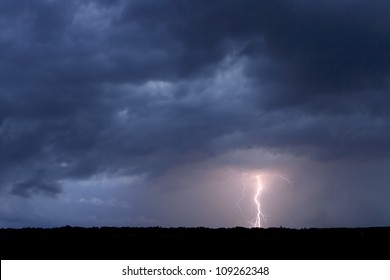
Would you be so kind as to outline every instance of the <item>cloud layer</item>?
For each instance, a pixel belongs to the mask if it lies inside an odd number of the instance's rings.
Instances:
[[[114,178],[137,177],[138,194],[146,200],[151,199],[145,193],[158,183],[161,187],[152,195],[158,197],[171,190],[177,202],[181,191],[191,189],[194,195],[198,187],[187,182],[195,175],[201,184],[212,186],[207,170],[224,168],[251,169],[283,169],[298,181],[305,193],[318,188],[318,196],[324,196],[324,205],[333,205],[330,184],[342,187],[345,196],[361,192],[345,213],[359,207],[368,208],[377,203],[384,204],[376,194],[390,195],[384,190],[389,178],[386,174],[390,144],[389,98],[390,50],[389,2],[380,0],[370,4],[365,1],[285,1],[237,0],[193,1],[105,0],[55,1],[43,0],[15,1],[3,0],[0,5],[0,189],[7,201],[19,199],[21,204],[40,199],[63,201],[68,194],[83,205],[99,205],[98,201],[117,201],[122,195],[129,195],[131,187],[114,194],[109,188],[96,197],[92,185],[87,198],[76,185],[93,183],[97,175],[111,178],[107,185],[123,186]],[[148,218],[146,207],[138,204],[130,215],[155,223],[176,224],[163,217]],[[309,218],[303,218],[289,226],[332,224],[331,220],[339,214],[338,210],[322,223],[318,213]],[[334,225],[368,223],[371,215],[355,222],[353,214],[345,214],[345,218]],[[351,171],[355,166],[373,181],[372,186],[355,187],[365,179]],[[183,218],[184,222],[202,224],[195,205],[190,218]],[[0,211],[0,220],[24,220],[23,214],[8,219],[9,208]],[[230,225],[235,223],[227,218],[222,224],[207,220],[206,225]],[[164,207],[156,202],[150,207],[152,216]],[[318,166],[312,175],[304,174],[305,166]],[[304,176],[320,178],[315,182],[301,181]],[[268,154],[278,159],[276,163],[269,163]],[[363,203],[358,201],[372,195],[376,197]],[[211,200],[217,205],[218,195],[214,193]],[[199,188],[200,196],[211,190]],[[382,224],[387,216],[383,214],[377,223]],[[380,214],[389,209],[378,206]],[[116,211],[106,210],[108,218]],[[129,201],[121,201],[118,205],[128,205]],[[307,201],[310,197],[302,194],[302,200]],[[303,161],[297,165],[290,158]],[[280,224],[288,219],[280,216]],[[161,213],[170,213],[168,207]],[[205,171],[197,173],[195,167]],[[307,210],[299,209],[297,215]]]

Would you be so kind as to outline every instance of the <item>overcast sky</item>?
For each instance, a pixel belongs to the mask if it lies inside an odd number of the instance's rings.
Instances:
[[[264,227],[350,227],[390,225],[390,2],[383,0],[371,1],[355,0],[157,0],[0,0],[0,227],[113,226],[196,226],[217,227],[252,226],[257,213],[254,198],[257,188],[256,176],[260,176],[263,187],[260,200]]]

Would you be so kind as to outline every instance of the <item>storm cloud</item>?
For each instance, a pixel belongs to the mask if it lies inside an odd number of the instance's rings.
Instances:
[[[271,180],[270,200],[278,200],[292,209],[279,209],[269,203],[268,209],[275,218],[269,225],[305,226],[374,225],[389,223],[389,210],[384,197],[389,197],[387,168],[390,149],[389,88],[390,62],[390,4],[386,1],[309,1],[215,0],[211,1],[169,0],[156,1],[86,0],[58,1],[40,0],[18,1],[3,0],[0,4],[0,187],[3,205],[0,209],[0,226],[55,225],[64,223],[129,225],[145,224],[226,226],[237,225],[238,218],[228,218],[224,207],[235,204],[234,185],[240,184],[239,173],[260,170],[280,171],[294,178],[294,188],[278,189],[278,183]],[[58,218],[48,218],[42,209],[34,216],[26,210],[14,212],[43,202]],[[72,204],[84,218],[74,220],[66,214]],[[207,201],[208,206],[201,210],[197,201]],[[218,190],[224,193],[225,202],[219,201]],[[296,221],[282,213],[295,213]],[[227,195],[222,182],[229,184]]]

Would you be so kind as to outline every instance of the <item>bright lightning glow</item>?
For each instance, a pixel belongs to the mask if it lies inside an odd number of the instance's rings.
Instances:
[[[251,178],[256,179],[255,183],[256,191],[253,197],[253,200],[256,211],[256,214],[254,219],[248,223],[253,227],[259,228],[262,227],[262,221],[266,221],[265,216],[262,211],[261,204],[263,188],[262,175],[256,175],[254,176],[250,176]],[[243,186],[240,198],[236,201],[235,205],[239,210],[242,216],[248,221],[247,217],[245,217],[244,212],[240,206],[240,204],[244,199],[247,188],[247,184],[245,178],[250,175],[246,173],[242,173],[241,181]],[[291,182],[288,178],[281,175],[272,173],[267,175],[270,176],[276,177],[285,181],[291,186],[293,186]]]
[[[264,216],[261,211],[261,206],[260,202],[262,190],[263,188],[260,177],[259,175],[256,176],[257,182],[257,188],[256,193],[254,197],[254,201],[256,206],[257,212],[256,218],[254,223],[254,227],[256,227],[260,228],[261,226],[261,219],[265,217]]]

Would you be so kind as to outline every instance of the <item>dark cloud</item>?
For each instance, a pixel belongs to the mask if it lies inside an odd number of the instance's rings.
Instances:
[[[50,196],[54,196],[60,192],[60,186],[55,182],[48,182],[43,180],[39,178],[34,178],[29,180],[17,183],[13,185],[11,193],[17,195],[24,197],[29,197],[34,194],[42,194],[42,193]]]
[[[387,159],[390,149],[388,98],[390,66],[389,5],[385,0],[371,3],[364,1],[271,1],[252,0],[178,1],[174,0],[154,1],[87,0],[79,1],[0,1],[0,183],[3,191],[24,197],[44,194],[55,197],[67,181],[87,179],[99,174],[122,175],[145,175],[151,180],[185,164],[203,162],[236,150],[265,149],[277,154],[292,155],[322,162],[335,161],[349,162]]]
[[[353,5],[342,6],[329,9],[322,9],[322,5],[305,9],[301,6],[286,11],[279,17],[274,18],[268,22],[269,26],[265,32],[266,49],[276,64],[276,83],[282,83],[284,86],[275,86],[279,92],[275,92],[274,102],[286,106],[307,104],[309,110],[311,105],[318,109],[318,99],[323,102],[329,107],[342,95],[347,95],[350,104],[355,105],[355,95],[364,93],[369,100],[367,95],[388,89],[389,59],[387,52],[390,43],[389,39],[388,19],[376,5],[368,7],[358,2]],[[348,104],[344,104],[345,109],[349,110]],[[329,100],[325,99],[330,95]]]

